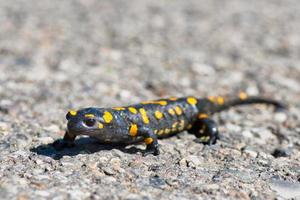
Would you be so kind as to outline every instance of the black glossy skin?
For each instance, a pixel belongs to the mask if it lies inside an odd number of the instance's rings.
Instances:
[[[278,102],[261,98],[250,98],[236,99],[225,102],[223,98],[217,100],[211,99],[197,99],[194,97],[189,97],[185,98],[178,98],[162,99],[119,108],[85,108],[77,111],[69,112],[67,115],[68,124],[64,140],[66,144],[71,144],[77,135],[88,135],[97,138],[100,142],[109,143],[128,144],[143,141],[147,144],[147,153],[159,154],[157,138],[167,137],[186,130],[194,135],[206,144],[214,144],[218,137],[218,131],[216,123],[212,120],[208,118],[209,115],[235,105],[257,103],[263,103],[272,104],[278,107],[284,107]],[[154,112],[160,112],[161,114],[157,116]],[[132,126],[136,126],[132,132]],[[174,113],[169,110],[173,109]],[[136,110],[136,113],[131,110]]]
[[[180,98],[176,100],[162,99],[156,101],[166,101],[167,105],[163,106],[159,104],[146,103],[147,102],[125,107],[121,107],[125,110],[121,110],[110,108],[93,108],[95,107],[85,108],[77,111],[77,115],[68,119],[68,132],[77,135],[89,135],[97,138],[103,142],[110,143],[134,143],[137,138],[131,137],[129,134],[129,128],[131,124],[136,124],[140,127],[148,128],[154,131],[173,127],[171,126],[176,122],[178,122],[183,119],[185,123],[184,131],[188,124],[192,124],[197,118],[198,113],[204,109],[198,109],[198,107],[203,108],[208,108],[202,103],[211,104],[210,102],[206,100],[198,101],[198,105],[191,105],[186,102],[186,98]],[[84,122],[85,118],[85,114],[93,114],[98,122],[105,124],[103,130],[96,127],[88,127]],[[113,116],[113,120],[109,123],[105,123],[102,117],[105,111],[110,112]],[[182,112],[181,116],[176,114],[172,115],[167,111],[171,108],[173,109],[177,106],[181,107]],[[142,107],[146,112],[150,122],[147,124],[143,122],[141,114],[139,111]],[[154,115],[155,110],[163,113],[163,118],[157,119]],[[159,138],[168,136],[182,131],[176,130],[166,134],[160,135]],[[130,107],[135,108],[138,113],[134,114],[127,109]]]

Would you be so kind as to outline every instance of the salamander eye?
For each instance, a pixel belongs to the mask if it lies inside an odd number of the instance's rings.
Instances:
[[[93,127],[95,125],[96,121],[94,118],[88,118],[84,120],[84,123],[89,127]]]

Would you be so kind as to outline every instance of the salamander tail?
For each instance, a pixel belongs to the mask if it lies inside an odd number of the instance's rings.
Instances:
[[[285,110],[287,109],[287,105],[286,105],[281,102],[275,100],[262,97],[250,96],[249,96],[245,93],[241,92],[243,93],[240,93],[238,98],[220,101],[214,102],[214,107],[213,112],[217,112],[228,109],[229,108],[235,106],[253,104],[267,104],[275,106],[275,110],[276,112]]]

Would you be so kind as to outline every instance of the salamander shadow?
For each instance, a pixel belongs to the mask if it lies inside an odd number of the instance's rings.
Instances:
[[[50,157],[56,160],[60,159],[64,156],[74,156],[80,154],[90,154],[104,150],[108,150],[117,149],[123,152],[131,154],[135,154],[138,152],[144,153],[142,152],[144,151],[135,147],[126,148],[126,146],[124,145],[120,145],[104,144],[100,143],[94,139],[92,138],[86,137],[82,137],[75,140],[75,145],[74,147],[66,148],[57,148],[57,144],[58,144],[63,141],[60,139],[57,140],[52,143],[37,146],[30,149],[31,152],[34,152],[38,154],[38,155],[42,155]]]

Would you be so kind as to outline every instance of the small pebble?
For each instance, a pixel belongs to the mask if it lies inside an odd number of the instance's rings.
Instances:
[[[244,147],[241,149],[243,154],[247,155],[248,156],[253,158],[257,157],[258,153],[253,149],[247,146],[245,147]]]
[[[112,169],[113,168],[108,167],[103,167],[102,169],[105,174],[108,175],[113,175],[117,173]]]
[[[10,129],[10,125],[8,123],[4,122],[0,122],[0,135],[7,135],[8,134]]]
[[[255,136],[250,132],[252,131],[246,130],[242,131],[242,133],[243,137],[248,138],[252,138]]]
[[[60,130],[59,126],[58,126],[54,124],[51,125],[43,128],[46,129],[44,130],[51,132],[55,132],[56,133],[60,131]]]
[[[274,115],[274,120],[280,123],[281,123],[287,120],[287,114],[283,112],[276,112]]]
[[[194,168],[200,166],[202,163],[203,165],[203,160],[197,156],[190,155],[192,156],[188,156],[186,159],[187,165],[188,167],[192,167]]]
[[[110,161],[110,165],[113,169],[114,170],[119,172],[121,168],[121,160],[118,158],[112,158]]]
[[[54,142],[54,139],[51,137],[39,137],[38,140],[43,144],[50,144]]]
[[[276,148],[272,153],[272,154],[275,158],[282,157],[289,157],[292,153],[292,148]]]
[[[157,188],[161,188],[162,186],[166,185],[165,179],[164,181],[161,177],[160,177],[157,175],[150,177],[149,180],[150,185],[151,185]]]
[[[270,187],[280,196],[286,199],[298,199],[300,196],[300,186],[299,182],[294,182],[282,180],[271,180],[270,183]]]
[[[183,168],[186,168],[187,166],[187,160],[184,158],[183,158],[179,161],[179,165]]]

